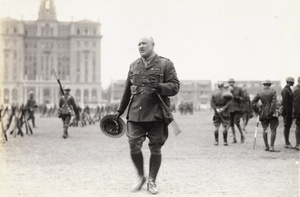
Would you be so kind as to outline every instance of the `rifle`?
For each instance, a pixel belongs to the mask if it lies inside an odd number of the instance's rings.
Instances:
[[[64,91],[61,84],[60,80],[57,76],[55,71],[53,67],[52,70],[59,85],[60,86],[61,94],[64,95]]]
[[[171,110],[169,108],[158,93],[156,91],[156,93],[158,97],[161,102],[162,111],[165,111],[167,114],[164,114],[164,112],[163,113],[164,119],[168,119],[163,121],[165,121],[167,125],[171,123],[172,123],[172,125],[174,132],[175,136],[179,135],[181,132],[180,127],[179,129],[178,125],[173,117]],[[165,117],[166,116],[168,117]]]
[[[259,115],[257,115],[257,121],[254,135],[254,142],[253,149],[255,149],[256,141],[257,134],[258,130],[259,122]]]

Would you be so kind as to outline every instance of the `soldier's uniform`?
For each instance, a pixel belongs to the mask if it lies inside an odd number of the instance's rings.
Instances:
[[[265,144],[265,150],[268,151],[275,151],[274,149],[274,145],[276,137],[276,130],[279,124],[278,117],[276,113],[276,109],[277,99],[276,91],[270,87],[272,83],[268,80],[267,80],[263,82],[264,88],[258,92],[251,102],[253,110],[258,113],[259,113],[259,119],[263,128],[263,137]],[[267,130],[268,126],[270,126],[271,134],[271,142],[269,147],[268,141],[268,137]],[[259,100],[260,100],[262,104],[260,108],[257,105]]]
[[[242,119],[242,114],[243,100],[244,96],[242,88],[238,87],[233,85],[234,86],[230,86],[229,89],[231,92],[233,96],[233,99],[231,100],[229,109],[230,113],[230,117],[231,121],[230,122],[230,126],[232,130],[233,136],[233,143],[236,143],[235,125],[236,125],[240,133],[241,137],[241,142],[243,143],[245,139],[240,123],[241,117]],[[232,79],[229,79],[228,82],[230,84],[236,82]]]
[[[226,91],[223,88],[223,84],[219,84],[219,89],[215,91],[212,95],[210,103],[213,110],[214,110],[213,123],[215,127],[214,133],[215,137],[215,145],[218,145],[219,139],[219,133],[218,133],[220,125],[222,124],[224,128],[223,133],[223,137],[224,145],[226,146],[228,145],[227,140],[227,132],[229,127],[230,121],[229,104],[230,102],[223,97],[223,93]]]
[[[79,114],[75,102],[74,98],[70,95],[65,93],[65,95],[62,95],[59,102],[59,110],[60,118],[62,119],[63,123],[63,138],[67,138],[68,136],[68,128],[70,123],[71,117],[71,116],[76,115],[77,121],[79,117]],[[70,89],[67,85],[64,90],[66,91],[70,91]]]
[[[30,92],[30,98],[27,100],[26,109],[28,113],[28,120],[30,120],[31,118],[33,127],[36,127],[35,122],[35,118],[34,111],[35,113],[34,109],[37,108],[37,104],[33,97],[34,96],[33,92]]]
[[[281,105],[282,109],[281,115],[283,116],[284,128],[284,132],[283,130],[285,141],[285,146],[286,148],[290,148],[291,146],[289,139],[290,129],[292,124],[293,118],[292,120],[293,104],[293,92],[291,88],[289,87],[292,85],[288,84],[281,90],[282,101]],[[294,84],[294,79],[290,77],[289,76],[286,80],[287,84],[288,83]]]
[[[152,59],[147,62],[147,66],[143,59],[139,58],[131,64],[128,74],[120,104],[117,110],[122,115],[128,105],[127,117],[127,135],[129,139],[130,150],[131,152],[131,157],[138,171],[139,176],[144,176],[143,162],[141,150],[144,141],[148,136],[149,142],[149,146],[151,154],[150,161],[149,180],[155,182],[155,181],[161,161],[161,149],[168,137],[168,130],[167,125],[164,124],[160,101],[158,97],[151,86],[152,81],[159,83],[159,89],[157,90],[167,105],[170,106],[170,100],[167,96],[174,96],[179,92],[180,85],[173,63],[168,59],[159,56],[155,54]]]
[[[300,150],[300,76],[298,79],[298,85],[295,86],[293,94],[293,118],[295,118],[296,128],[295,134],[296,136],[296,144],[295,148],[298,150]]]

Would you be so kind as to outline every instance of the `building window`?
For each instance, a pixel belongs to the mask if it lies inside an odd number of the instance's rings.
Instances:
[[[80,29],[77,29],[77,35],[80,35]]]
[[[17,28],[14,28],[14,33],[17,33]]]
[[[89,92],[86,88],[84,91],[84,102],[86,103],[88,100],[89,96]]]
[[[10,99],[9,95],[10,93],[9,89],[5,89],[4,92],[4,103],[9,103],[9,97]]]
[[[76,95],[76,99],[77,105],[81,100],[81,93],[80,89],[77,89],[76,92],[75,97]]]

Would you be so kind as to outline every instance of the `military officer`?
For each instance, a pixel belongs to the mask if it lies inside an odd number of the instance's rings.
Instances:
[[[131,158],[138,173],[139,178],[136,186],[131,190],[134,192],[140,190],[146,180],[144,173],[143,160],[143,155],[141,149],[141,147],[147,136],[149,140],[150,158],[149,174],[147,186],[148,191],[152,194],[158,193],[158,190],[156,186],[156,178],[162,161],[161,149],[168,137],[168,130],[167,125],[164,124],[160,102],[157,93],[161,95],[167,105],[170,106],[170,99],[167,97],[176,95],[179,91],[180,85],[173,63],[168,59],[158,56],[154,51],[155,44],[152,37],[142,37],[138,43],[138,49],[141,57],[134,61],[130,66],[127,79],[125,83],[124,91],[116,115],[118,119],[124,112],[128,105],[127,117],[127,135],[129,140],[130,152]]]
[[[215,145],[219,145],[219,129],[221,125],[222,124],[224,128],[223,133],[223,137],[224,145],[228,147],[227,137],[227,133],[229,126],[230,122],[229,103],[230,100],[226,99],[227,98],[223,96],[224,92],[225,92],[223,83],[219,83],[218,86],[218,90],[215,91],[212,95],[210,103],[213,110],[214,110],[213,123],[215,127],[214,133],[215,139]]]
[[[245,139],[240,123],[241,117],[242,119],[242,114],[243,100],[244,96],[242,88],[235,86],[235,80],[232,78],[228,79],[229,89],[230,90],[233,96],[233,98],[231,101],[229,109],[230,113],[230,117],[231,121],[230,122],[230,126],[232,130],[233,136],[233,143],[235,143],[237,142],[236,138],[235,129],[235,125],[236,125],[240,133],[241,137],[241,140],[242,144],[245,140]]]
[[[292,148],[292,147],[289,140],[290,129],[292,124],[293,100],[293,92],[291,88],[294,84],[294,78],[290,77],[287,77],[286,80],[286,86],[282,89],[281,93],[282,99],[281,106],[282,110],[281,115],[283,116],[284,128],[283,135],[284,133],[285,143],[285,148]]]
[[[258,91],[257,95],[254,97],[251,103],[254,111],[259,114],[259,119],[263,128],[263,137],[265,145],[265,150],[268,151],[275,152],[274,145],[276,137],[276,130],[279,124],[278,117],[276,113],[277,96],[275,90],[271,88],[271,84],[272,84],[270,80],[265,80],[263,83],[264,88],[262,90]],[[271,142],[269,147],[268,140],[268,136],[267,129],[270,125],[271,135]],[[258,108],[258,103],[259,99],[261,101],[262,105]]]
[[[300,77],[298,77],[298,84],[295,86],[293,94],[293,117],[295,120],[296,128],[295,132],[296,138],[296,144],[295,148],[296,150],[300,150]]]

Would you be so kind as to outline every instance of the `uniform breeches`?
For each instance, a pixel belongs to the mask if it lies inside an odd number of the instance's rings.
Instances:
[[[214,114],[213,119],[213,123],[215,127],[215,129],[217,132],[221,124],[223,125],[224,129],[225,130],[227,131],[229,127],[230,121],[230,117],[226,116],[224,116],[221,114]]]
[[[262,120],[261,122],[262,128],[263,126],[263,131],[266,131],[268,127],[269,125],[270,127],[271,133],[275,133],[274,132],[276,133],[276,130],[279,124],[278,118],[276,117],[271,117],[273,118]]]
[[[71,116],[72,115],[64,115],[62,116],[63,126],[64,128],[68,128],[69,124],[70,124]]]
[[[242,116],[242,113],[238,111],[234,111],[236,112],[230,112],[230,126],[233,127],[234,125],[235,124],[239,126],[240,124],[240,120]]]
[[[134,122],[128,121],[127,124],[127,134],[131,153],[133,154],[137,154],[142,151],[141,150],[144,141],[145,141],[146,137],[148,137],[149,141],[148,145],[151,152],[151,154],[160,154],[161,152],[161,148],[164,144],[168,137],[168,128],[164,123],[160,121],[152,122]]]

